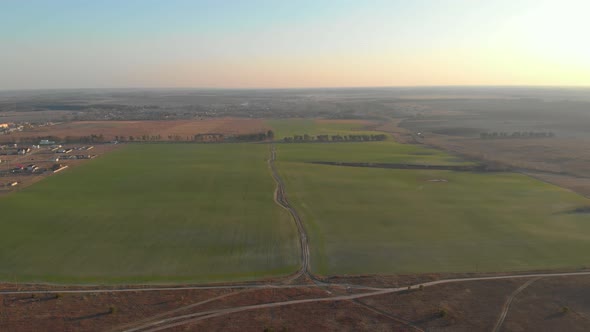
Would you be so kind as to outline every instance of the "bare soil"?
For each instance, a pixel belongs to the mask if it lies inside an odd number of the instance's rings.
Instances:
[[[228,331],[299,331],[303,330],[348,331],[409,331],[426,330],[457,331],[492,331],[509,296],[529,278],[449,283],[391,294],[369,297],[351,301],[315,302],[244,311],[196,321],[169,328],[165,331],[223,330]],[[321,298],[360,292],[340,287],[305,286],[294,288],[235,289],[127,292],[113,293],[64,294],[57,295],[40,292],[31,294],[0,295],[0,331],[118,331],[138,326],[146,322],[212,310],[301,299]],[[542,277],[515,297],[501,331],[553,331],[557,330],[582,331],[590,329],[590,276]],[[436,276],[406,276],[403,281],[430,280]],[[374,280],[374,284],[387,283],[399,277],[376,277],[390,281]],[[13,290],[14,284],[0,285],[0,290]],[[189,306],[212,298],[212,302]],[[368,276],[362,281],[370,281]]]

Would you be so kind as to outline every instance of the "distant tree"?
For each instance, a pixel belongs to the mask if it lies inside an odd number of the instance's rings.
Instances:
[[[329,136],[327,135],[318,135],[317,138],[317,140],[321,142],[325,142],[329,141]]]
[[[272,130],[268,130],[266,135],[268,139],[274,139],[275,135],[273,131]]]

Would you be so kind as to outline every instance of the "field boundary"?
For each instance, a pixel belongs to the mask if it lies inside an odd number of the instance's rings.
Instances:
[[[386,163],[360,162],[339,162],[317,161],[305,162],[311,164],[334,166],[354,167],[369,168],[399,169],[420,170],[443,170],[469,172],[507,172],[504,170],[498,170],[492,169],[484,165],[467,166],[465,165],[439,165],[417,164]]]

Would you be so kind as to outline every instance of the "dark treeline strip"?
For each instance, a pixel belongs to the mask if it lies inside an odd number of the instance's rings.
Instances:
[[[241,134],[228,137],[227,141],[228,140],[237,141],[243,141],[247,142],[256,141],[263,141],[274,138],[274,133],[272,130],[268,130],[270,131],[265,132],[246,134]]]
[[[505,167],[489,165],[431,165],[411,164],[389,163],[378,163],[356,162],[338,162],[316,161],[308,162],[314,164],[335,166],[358,167],[380,168],[393,169],[402,169],[425,170],[444,170],[470,172],[497,172],[506,171]]]
[[[510,133],[504,132],[485,132],[480,134],[480,139],[492,139],[515,138],[536,138],[553,137],[556,135],[552,132],[514,132]]]
[[[43,140],[52,142],[57,143],[103,143],[107,141],[105,137],[101,134],[98,135],[94,134],[84,136],[68,136],[64,137],[52,136],[37,136],[23,137],[15,138],[13,142],[4,142],[6,143],[10,143],[29,144],[33,145],[38,144]]]
[[[387,135],[383,134],[359,135],[321,135],[313,136],[306,134],[302,135],[295,135],[291,137],[286,137],[282,140],[287,143],[312,142],[352,142],[375,141],[383,141],[387,139]]]
[[[121,142],[162,142],[166,141],[171,142],[200,142],[204,143],[221,142],[256,142],[274,139],[274,132],[270,130],[266,132],[244,134],[240,134],[228,136],[218,133],[197,134],[192,136],[170,135],[163,137],[160,135],[146,135],[130,136],[120,135],[114,136],[114,141]],[[81,143],[85,144],[92,143],[106,143],[111,141],[102,134],[93,134],[86,136],[68,136],[64,137],[52,136],[38,136],[22,137],[16,138],[14,142],[6,142],[4,143],[35,144],[39,144],[43,140],[56,143],[68,143],[66,144]]]

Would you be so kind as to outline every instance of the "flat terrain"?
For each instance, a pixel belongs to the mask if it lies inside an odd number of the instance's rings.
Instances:
[[[275,138],[280,140],[286,137],[291,137],[294,135],[302,135],[306,134],[311,135],[342,135],[355,134],[374,133],[366,128],[375,124],[374,122],[366,120],[338,120],[316,119],[295,119],[269,120],[266,121],[267,126],[271,127],[275,132]]]
[[[471,165],[473,163],[448,154],[438,150],[425,148],[420,146],[407,144],[401,144],[391,141],[384,141],[382,142],[361,142],[339,143],[286,143],[276,145],[287,148],[288,152],[281,156],[280,161],[307,162],[321,161],[340,162],[400,163],[422,165]]]
[[[474,95],[467,94],[460,98],[417,98],[410,103],[396,103],[397,110],[394,116],[399,125],[412,133],[420,132],[424,134],[420,142],[432,146],[480,160],[496,162],[515,168],[536,172],[535,177],[575,191],[590,197],[590,155],[587,147],[590,140],[587,129],[590,118],[589,89],[554,89],[543,88],[536,91],[523,89],[511,89],[511,94],[499,99],[490,94],[487,98],[478,98]],[[504,132],[510,134],[514,132],[550,132],[556,136],[550,138],[538,138],[479,139],[481,133]]]
[[[74,149],[92,146],[92,150],[75,150],[68,154],[56,153],[48,147],[42,147],[38,149],[33,149],[32,152],[25,155],[6,155],[0,156],[2,163],[0,163],[0,196],[12,193],[37,182],[45,178],[54,174],[50,168],[56,164],[68,167],[61,171],[69,171],[72,167],[76,167],[93,159],[67,159],[63,158],[78,155],[89,155],[98,157],[116,149],[122,145],[110,144],[84,145],[80,144],[71,144],[65,147]],[[43,169],[50,170],[42,173],[21,173],[13,173],[9,171],[16,166],[26,166],[30,164],[34,164]],[[6,185],[15,181],[19,184],[14,187]],[[56,163],[55,159],[56,157],[61,158]]]
[[[179,136],[182,140],[200,133],[219,133],[227,135],[262,132],[268,130],[263,120],[257,119],[225,118],[207,118],[199,120],[172,120],[150,121],[77,121],[57,124],[52,126],[46,126],[0,136],[0,142],[17,142],[20,138],[52,136],[63,138],[70,136],[78,137],[92,135],[103,135],[106,140],[114,140],[116,136],[128,138],[129,136],[140,137],[144,135],[151,136],[161,135],[161,140],[167,140],[169,136]]]
[[[476,159],[498,162],[514,168],[536,173],[535,176],[556,184],[573,190],[583,195],[590,196],[590,153],[588,147],[590,140],[586,138],[568,138],[564,137],[546,138],[500,139],[484,139],[469,137],[459,137],[429,133],[423,143],[429,145]]]
[[[62,173],[57,174],[19,192],[0,198],[2,238],[0,242],[0,279],[22,281],[101,283],[176,282],[182,281],[201,282],[247,280],[293,273],[298,267],[298,245],[295,227],[288,214],[273,202],[274,184],[267,165],[269,154],[268,145],[242,144],[138,144],[124,146],[104,156]]]
[[[590,262],[582,253],[590,250],[590,215],[583,213],[573,213],[576,208],[590,206],[588,199],[561,188],[541,182],[523,175],[511,173],[486,173],[422,170],[396,170],[317,165],[305,163],[311,159],[319,160],[355,161],[362,158],[366,162],[384,161],[390,158],[397,162],[415,163],[419,157],[435,163],[453,160],[443,154],[433,154],[416,146],[409,146],[386,142],[310,144],[277,144],[278,169],[285,182],[288,198],[299,212],[310,234],[311,260],[312,271],[321,275],[488,271],[507,271],[588,266]],[[381,153],[365,154],[361,150]]]
[[[499,331],[590,331],[590,280],[587,276],[509,278],[501,280],[460,281],[417,288],[419,284],[442,278],[513,274],[509,271],[562,269],[573,272],[590,265],[590,200],[569,191],[534,179],[538,178],[590,196],[590,156],[588,152],[589,90],[500,88],[466,89],[459,88],[256,91],[69,92],[62,96],[35,91],[14,98],[0,92],[0,122],[70,122],[0,137],[0,142],[22,137],[103,135],[108,141],[120,136],[159,135],[162,140],[181,140],[199,133],[238,134],[274,130],[276,140],[295,135],[348,135],[388,133],[394,138],[381,142],[276,144],[276,166],[285,185],[285,196],[303,220],[313,275],[287,276],[300,268],[300,251],[295,223],[273,200],[274,183],[268,168],[269,145],[187,144],[119,145],[117,150],[45,179],[34,179],[35,185],[0,197],[0,281],[0,291],[39,290],[0,295],[0,331],[96,331],[162,327],[170,331],[197,330],[259,331],[263,330],[490,331],[505,317]],[[335,162],[458,166],[501,163],[532,177],[516,173],[367,168],[320,165],[311,162]],[[554,138],[481,140],[479,134],[493,132],[554,132]],[[126,283],[143,289],[142,283],[190,286],[182,290],[126,290]],[[252,280],[253,282],[198,289],[191,284]],[[362,286],[402,288],[386,294]],[[383,294],[354,299],[348,297],[373,292]],[[92,292],[70,293],[66,290],[95,288]],[[100,286],[76,286],[71,283],[92,283]],[[62,286],[33,283],[54,281]]]
[[[277,331],[321,330],[356,331],[360,330],[381,331],[491,331],[497,323],[506,303],[515,290],[531,280],[530,278],[458,282],[425,287],[422,291],[415,290],[375,296],[354,300],[312,302],[255,309],[190,322],[190,318],[178,317],[191,314],[198,318],[201,312],[237,308],[249,305],[276,303],[295,300],[327,298],[362,292],[338,287],[313,287],[250,289],[223,289],[168,291],[85,293],[76,294],[35,292],[31,293],[0,295],[0,330],[15,331],[121,331],[145,326],[141,331],[156,327],[167,327],[166,331],[222,330],[227,331],[261,331],[265,329]],[[500,330],[505,331],[587,331],[590,327],[590,309],[587,299],[590,295],[590,278],[586,276],[550,277],[538,279],[514,297]],[[12,289],[11,285],[0,285],[0,291]],[[165,319],[171,319],[169,323],[154,324]]]

